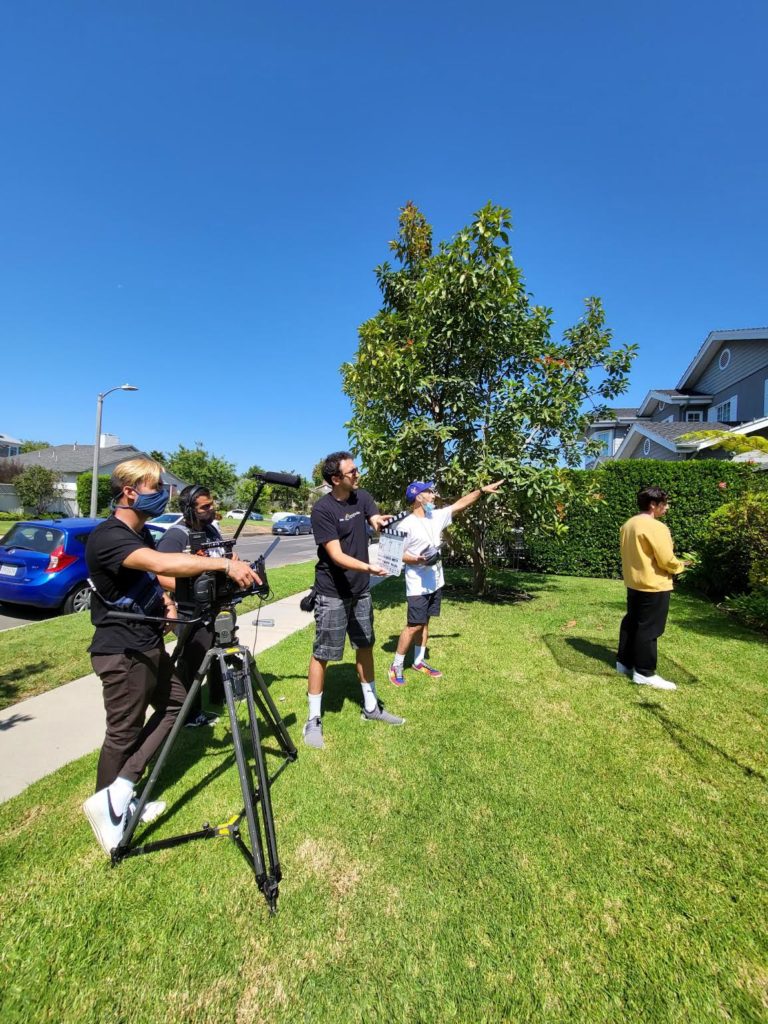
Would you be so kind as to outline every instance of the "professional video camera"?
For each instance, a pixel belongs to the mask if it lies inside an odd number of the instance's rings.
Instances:
[[[231,577],[220,572],[211,571],[192,578],[178,579],[176,583],[176,596],[180,611],[203,617],[223,606],[235,603],[250,595],[268,596],[270,590],[265,567],[265,556],[261,555],[249,564],[251,568],[261,581],[242,589]],[[190,552],[203,554],[214,548],[218,556],[224,548],[224,557],[231,558],[235,544],[234,540],[207,540],[205,533],[189,532]]]
[[[251,568],[261,581],[246,588],[240,588],[232,578],[220,572],[206,572],[194,578],[177,579],[176,596],[180,611],[205,618],[216,614],[224,606],[236,603],[248,596],[255,595],[266,597],[270,591],[265,568],[265,561],[277,541],[263,554],[250,563]],[[216,550],[217,555],[224,549],[224,557],[231,558],[238,538],[266,483],[299,488],[302,478],[293,474],[267,472],[258,476],[260,485],[254,494],[232,540],[207,540],[205,533],[190,531],[189,536],[190,552],[204,555],[210,550]]]

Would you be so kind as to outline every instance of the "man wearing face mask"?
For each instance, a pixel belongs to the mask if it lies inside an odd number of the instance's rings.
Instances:
[[[440,553],[443,530],[452,523],[453,516],[466,510],[484,494],[495,494],[504,480],[475,489],[446,508],[436,509],[434,503],[436,492],[434,482],[414,481],[406,488],[406,502],[412,506],[412,513],[397,524],[397,530],[407,535],[403,552],[407,601],[407,624],[400,636],[394,660],[389,670],[389,681],[401,687],[406,681],[403,673],[405,657],[412,644],[416,643],[412,669],[432,678],[441,678],[443,673],[428,664],[425,659],[429,633],[429,619],[440,614],[442,591],[444,577]]]
[[[210,491],[201,485],[193,484],[183,489],[179,495],[179,507],[184,517],[184,521],[167,530],[157,544],[158,551],[179,553],[189,550],[189,533],[193,531],[204,534],[207,542],[222,541],[222,536],[215,522],[216,510]],[[177,662],[177,667],[185,688],[188,692],[206,654],[213,643],[213,626],[201,623],[183,638],[183,647]],[[218,715],[204,711],[202,707],[202,689],[200,689],[188,713],[185,725],[191,727],[211,726],[218,721]],[[221,682],[213,677],[209,679],[209,700],[223,696],[220,691],[214,691],[214,682]],[[224,549],[206,548],[206,557],[224,556]],[[160,582],[168,590],[175,590],[175,580],[163,577]]]
[[[144,523],[163,512],[170,496],[161,483],[162,465],[142,456],[118,464],[111,477],[113,514],[90,533],[86,548],[86,560],[94,592],[91,604],[91,616],[95,631],[89,650],[93,669],[102,682],[106,719],[106,734],[99,758],[95,794],[85,801],[83,809],[101,846],[108,855],[122,838],[136,787],[148,763],[168,735],[186,696],[182,682],[174,672],[163,642],[164,624],[109,619],[110,610],[141,610],[146,616],[176,618],[175,604],[158,583],[157,574],[176,578],[197,576],[209,570],[227,573],[243,588],[258,580],[248,564],[221,557],[204,559],[192,554],[157,552]],[[161,801],[146,806],[144,819],[155,816],[165,808]],[[153,714],[145,721],[148,708],[153,707]]]

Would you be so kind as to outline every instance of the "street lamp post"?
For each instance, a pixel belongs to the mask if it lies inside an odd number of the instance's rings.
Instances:
[[[100,445],[103,401],[106,396],[116,390],[129,391],[137,391],[138,387],[128,384],[124,384],[112,388],[102,393],[98,394],[97,405],[96,432],[93,460],[91,498],[90,503],[90,517],[95,519],[97,512],[98,480],[98,472]]]

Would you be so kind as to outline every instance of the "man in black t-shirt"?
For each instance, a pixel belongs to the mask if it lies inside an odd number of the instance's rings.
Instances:
[[[91,617],[95,630],[90,649],[92,666],[102,682],[107,726],[97,770],[96,793],[85,801],[83,809],[103,850],[108,854],[121,841],[136,786],[147,764],[167,736],[185,698],[184,686],[171,669],[171,661],[163,642],[164,624],[110,620],[109,611],[131,611],[172,621],[176,615],[174,602],[162,589],[155,576],[193,577],[212,570],[226,572],[241,586],[251,585],[257,578],[247,563],[223,558],[202,559],[195,555],[156,552],[145,522],[163,511],[169,497],[161,482],[162,466],[153,460],[139,457],[118,464],[111,478],[113,515],[93,530],[86,545],[86,560],[93,587]],[[148,707],[155,711],[145,722]]]
[[[179,495],[179,506],[185,520],[167,529],[156,545],[160,552],[190,552],[190,530],[204,534],[206,542],[222,541],[222,536],[215,522],[215,506],[210,491],[201,485],[193,484],[183,489]],[[187,627],[180,639],[183,646],[177,660],[177,670],[188,693],[206,654],[213,644],[213,626],[202,623],[195,627]],[[196,698],[188,712],[185,726],[190,727],[211,726],[218,721],[218,715],[202,711],[202,690],[198,690]],[[211,547],[200,553],[207,557],[223,556],[226,549]],[[214,679],[209,678],[209,700],[222,695],[214,690]],[[166,589],[175,591],[175,580],[162,578],[161,582]]]
[[[323,476],[332,491],[316,502],[311,512],[312,530],[318,545],[315,585],[316,590],[315,619],[316,633],[308,674],[309,718],[302,731],[306,746],[320,748],[324,747],[321,712],[325,675],[328,661],[342,659],[346,634],[356,652],[356,664],[363,695],[362,719],[401,726],[405,720],[387,712],[376,695],[372,647],[375,641],[369,575],[386,576],[386,571],[369,563],[367,525],[378,531],[391,518],[381,515],[370,494],[359,488],[359,473],[349,452],[335,452],[326,457],[323,467]]]

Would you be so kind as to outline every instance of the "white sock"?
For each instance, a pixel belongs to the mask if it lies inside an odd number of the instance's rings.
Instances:
[[[309,711],[308,715],[309,719],[321,717],[321,713],[322,693],[318,694],[308,694],[308,699]]]
[[[377,699],[375,687],[375,682],[371,681],[370,683],[365,682],[361,683],[365,710],[369,712],[374,711],[377,706]]]
[[[404,662],[405,654],[396,653],[393,660],[393,665],[397,668],[403,668]]]
[[[414,650],[414,664],[419,664],[425,660],[426,654],[426,646],[416,646]]]
[[[122,815],[125,811],[133,795],[135,784],[132,780],[129,780],[119,776],[108,788],[111,804],[115,813]]]

